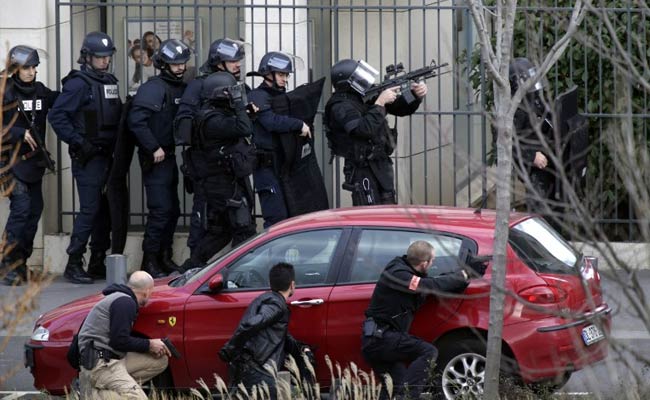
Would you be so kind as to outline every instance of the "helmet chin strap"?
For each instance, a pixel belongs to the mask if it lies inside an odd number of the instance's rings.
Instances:
[[[268,76],[264,76],[264,80],[267,82],[271,83],[271,87],[278,90],[285,90],[285,88],[281,87],[277,84],[276,73],[275,71],[271,71],[271,75],[273,76],[273,79],[269,79]]]

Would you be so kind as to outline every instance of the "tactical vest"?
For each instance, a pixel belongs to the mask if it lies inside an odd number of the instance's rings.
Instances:
[[[37,133],[43,143],[45,142],[46,126],[46,119],[48,111],[48,94],[49,90],[40,82],[35,82],[33,93],[24,93],[12,78],[7,80],[3,103],[3,123],[8,125],[17,112],[18,116],[13,126],[18,128],[29,129],[33,121]],[[41,180],[45,170],[43,159],[40,153],[34,153],[31,148],[27,143],[22,143],[18,155],[18,161],[12,168],[14,175],[25,182],[37,182]],[[20,101],[20,105],[28,118],[26,119],[17,106],[11,107],[7,107]],[[37,134],[32,130],[31,135]]]
[[[361,162],[373,159],[386,158],[393,152],[397,136],[396,131],[388,127],[387,122],[382,125],[382,132],[377,132],[372,140],[356,138],[349,134],[341,124],[341,122],[334,119],[331,114],[334,106],[341,103],[345,103],[356,110],[362,115],[369,111],[369,105],[359,101],[354,97],[346,93],[335,93],[330,99],[326,106],[324,116],[326,131],[326,135],[333,157],[334,155]]]
[[[74,75],[74,76],[84,80],[88,86],[89,90],[89,101],[81,109],[77,116],[77,122],[84,127],[84,134],[86,139],[95,144],[106,145],[113,145],[119,125],[122,107],[122,103],[119,94],[119,87],[117,84],[117,79],[111,75],[107,75],[107,82],[102,82],[83,72],[81,72]]]
[[[324,115],[326,137],[328,141],[328,145],[333,156],[340,156],[346,158],[352,158],[354,149],[354,140],[337,121],[334,120],[331,115],[331,111],[334,105],[341,103],[348,102],[349,98],[345,93],[335,93],[326,105]],[[354,101],[349,101],[349,104],[363,114],[366,110],[364,104]]]
[[[149,128],[163,148],[171,148],[175,146],[173,127],[174,119],[179,107],[181,98],[186,85],[171,85],[158,76],[148,79],[147,83],[153,82],[163,88],[165,95],[162,104],[160,104],[158,110],[154,112],[148,122]]]
[[[42,140],[45,139],[47,109],[47,89],[41,82],[34,82],[34,94],[29,94],[23,93],[15,84],[12,79],[8,79],[4,94],[3,109],[3,122],[5,125],[9,123],[15,113],[19,114],[13,126],[28,130],[33,120]],[[23,109],[27,115],[31,120],[27,121],[16,107],[8,108],[13,102],[20,101]],[[28,146],[22,146],[20,154],[24,154],[32,150]]]
[[[120,352],[116,350],[109,345],[110,339],[110,307],[114,301],[122,297],[131,297],[123,292],[113,292],[105,297],[96,304],[86,318],[79,332],[79,347],[82,352],[88,347],[92,346],[96,349],[104,349],[109,350],[120,356],[124,356],[125,352]]]

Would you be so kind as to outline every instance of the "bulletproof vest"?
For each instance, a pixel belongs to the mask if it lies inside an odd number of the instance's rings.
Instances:
[[[147,84],[151,82],[163,88],[165,94],[161,104],[157,104],[152,108],[156,110],[152,115],[148,122],[148,126],[162,147],[174,147],[173,125],[174,119],[179,107],[181,98],[186,85],[182,84],[175,85],[168,83],[159,76],[148,79]]]
[[[237,141],[230,138],[221,138],[219,130],[209,131],[205,128],[205,122],[212,117],[218,115],[235,115],[234,112],[220,108],[216,108],[209,104],[204,104],[197,114],[194,120],[192,143],[199,149],[206,150],[229,145]]]
[[[3,106],[3,123],[8,124],[12,119],[14,114],[18,112],[18,116],[13,126],[28,129],[33,122],[42,140],[45,140],[46,124],[46,119],[48,110],[47,103],[47,89],[41,82],[34,82],[34,84],[29,86],[29,90],[26,90],[12,79],[8,79],[4,95]],[[6,107],[17,101],[20,101],[23,109],[30,120],[26,120],[17,107]],[[28,146],[22,146],[19,154],[24,154],[32,151]]]
[[[48,101],[49,91],[41,82],[36,82],[32,85],[27,85],[16,82],[12,78],[7,80],[3,103],[3,123],[8,124],[17,112],[18,116],[13,126],[29,130],[33,122],[35,129],[31,129],[31,135],[38,134],[42,141],[45,142],[46,126],[46,118],[48,111]],[[20,146],[18,162],[11,168],[14,175],[25,182],[37,182],[41,180],[45,170],[42,157],[39,153],[33,154],[31,147],[24,143]],[[27,118],[21,113],[18,106],[7,107],[12,104],[20,105],[26,114]],[[21,157],[28,154],[32,153],[25,160]]]
[[[113,75],[105,74],[101,80],[86,72],[82,71],[72,75],[84,80],[88,86],[89,92],[89,100],[81,109],[77,116],[77,122],[84,127],[84,134],[86,139],[95,144],[108,145],[113,145],[119,125],[122,107],[117,80]]]
[[[126,354],[115,350],[109,345],[110,339],[110,308],[113,302],[119,298],[124,297],[131,297],[123,292],[113,292],[105,297],[95,305],[86,318],[79,332],[79,347],[82,352],[90,345],[97,349],[104,349],[109,350],[120,356],[124,356]]]
[[[352,137],[347,133],[342,125],[332,117],[331,112],[333,106],[340,103],[347,102],[353,107],[361,112],[365,112],[365,107],[357,102],[348,101],[349,96],[344,93],[334,93],[326,105],[324,116],[325,125],[328,144],[333,155],[349,158],[352,157],[353,145],[354,145]]]
[[[362,115],[366,113],[371,106],[359,100],[356,96],[343,92],[337,92],[332,96],[326,106],[325,111],[324,118],[326,126],[326,136],[328,140],[328,144],[333,154],[347,158],[354,158],[355,154],[364,153],[368,153],[370,148],[374,145],[384,153],[392,154],[392,148],[389,152],[386,145],[390,142],[389,133],[389,129],[386,123],[382,126],[383,131],[376,134],[371,141],[364,139],[356,138],[348,133],[343,125],[347,121],[339,121],[332,116],[332,108],[337,104],[344,103],[348,107],[352,107]]]

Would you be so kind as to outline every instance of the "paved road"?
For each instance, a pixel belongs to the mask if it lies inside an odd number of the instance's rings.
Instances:
[[[596,393],[607,399],[627,398],[624,393],[638,386],[633,381],[634,374],[638,374],[644,383],[650,370],[650,364],[636,358],[628,349],[632,349],[634,353],[650,360],[650,336],[640,319],[636,315],[631,303],[618,283],[610,277],[603,276],[603,287],[608,302],[613,309],[613,349],[606,361],[574,374],[561,392],[578,393]],[[35,311],[26,315],[13,334],[0,330],[0,376],[6,376],[11,370],[16,372],[0,388],[0,399],[17,399],[44,398],[28,393],[34,391],[32,377],[23,366],[23,344],[31,334],[34,322],[39,314],[80,297],[101,291],[106,284],[102,283],[90,285],[74,285],[66,282],[59,278],[44,289],[38,298]],[[4,307],[11,306],[13,300],[25,290],[16,290],[2,286],[0,290],[0,306]],[[638,273],[638,278],[647,298],[650,293],[650,270],[645,270]],[[650,307],[646,307],[646,312],[650,314]],[[650,386],[645,393],[650,394]],[[629,279],[623,276],[623,281]]]

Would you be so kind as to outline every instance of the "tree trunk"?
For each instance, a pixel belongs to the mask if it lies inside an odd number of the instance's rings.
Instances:
[[[484,390],[484,399],[499,399],[499,379],[501,360],[501,353],[505,295],[504,291],[507,261],[505,256],[509,230],[509,219],[511,199],[512,145],[513,139],[513,117],[509,112],[510,104],[509,93],[499,93],[494,98],[502,100],[496,106],[497,140],[497,174],[496,209],[497,213],[496,220],[490,297],[490,312],[487,349],[487,360]],[[504,92],[509,89],[495,86],[495,92]]]

